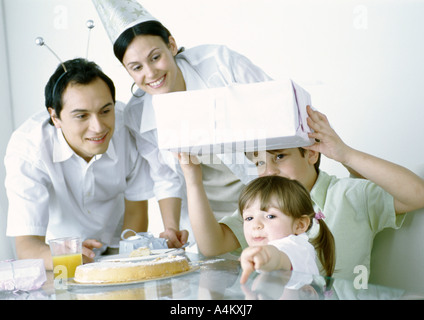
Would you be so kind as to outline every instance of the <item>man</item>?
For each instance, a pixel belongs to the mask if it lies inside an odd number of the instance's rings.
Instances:
[[[147,231],[147,200],[152,196],[151,191],[153,182],[145,168],[145,161],[139,157],[133,139],[124,125],[121,112],[115,109],[115,88],[113,83],[95,63],[82,59],[73,59],[60,64],[45,86],[45,104],[49,114],[43,111],[29,119],[12,134],[5,156],[6,178],[5,183],[9,202],[7,235],[15,237],[18,258],[43,258],[47,270],[52,269],[52,260],[48,243],[50,239],[68,236],[80,236],[83,241],[83,262],[91,262],[95,255],[93,248],[105,248],[113,243],[115,233],[119,235],[121,228],[130,228],[137,232]]]

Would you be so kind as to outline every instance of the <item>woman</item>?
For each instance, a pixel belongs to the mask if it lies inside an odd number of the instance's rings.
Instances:
[[[205,45],[186,50],[179,50],[173,36],[161,23],[152,17],[126,29],[113,39],[115,55],[133,79],[138,88],[126,107],[126,118],[127,124],[138,136],[140,153],[147,159],[152,167],[151,175],[156,182],[159,178],[154,168],[163,163],[163,159],[158,160],[154,155],[166,156],[168,162],[180,175],[181,181],[185,181],[176,164],[176,160],[171,161],[169,155],[163,152],[155,153],[157,149],[157,134],[153,108],[151,101],[152,95],[179,91],[192,90],[227,86],[232,83],[245,83],[266,81],[270,79],[264,72],[254,65],[245,57],[230,50],[226,46]],[[222,161],[215,154],[207,157],[201,157],[203,176],[203,181],[209,201],[217,219],[234,212],[237,208],[237,199],[243,186],[253,178],[247,174],[248,168],[243,164],[237,164],[232,161]],[[174,220],[171,224],[175,224],[176,215],[164,219]]]

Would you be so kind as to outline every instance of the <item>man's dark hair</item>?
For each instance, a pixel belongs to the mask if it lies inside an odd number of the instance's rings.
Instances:
[[[112,96],[113,102],[115,102],[115,87],[113,82],[101,69],[96,63],[80,58],[69,60],[59,65],[54,73],[50,78],[45,87],[45,104],[46,108],[53,108],[58,118],[60,118],[60,114],[62,110],[63,104],[62,97],[63,93],[69,84],[78,84],[85,85],[89,84],[98,78],[99,78],[105,82],[109,88]],[[53,125],[51,118],[49,123]],[[64,66],[66,70],[65,72]]]

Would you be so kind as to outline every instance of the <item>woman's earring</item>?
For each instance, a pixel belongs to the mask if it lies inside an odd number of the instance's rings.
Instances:
[[[131,92],[134,97],[139,98],[143,96],[144,94],[144,93],[139,96],[135,94],[133,89],[135,84],[137,83],[134,82],[131,87]]]

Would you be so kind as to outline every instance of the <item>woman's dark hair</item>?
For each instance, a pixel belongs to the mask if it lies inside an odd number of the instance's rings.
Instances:
[[[46,108],[53,108],[57,116],[60,118],[60,114],[63,106],[62,96],[69,83],[86,85],[99,78],[105,82],[109,88],[112,96],[113,102],[115,102],[115,87],[113,81],[105,74],[103,72],[99,66],[93,62],[80,58],[69,60],[59,65],[54,73],[50,78],[45,88],[45,104]],[[53,125],[51,118],[49,123]],[[66,72],[64,69],[65,66]]]
[[[170,31],[159,22],[157,21],[147,21],[138,24],[124,31],[118,38],[115,42],[113,47],[116,58],[122,63],[124,55],[128,47],[135,37],[142,35],[148,35],[159,36],[164,41],[166,45],[169,45],[169,38],[171,35]]]

